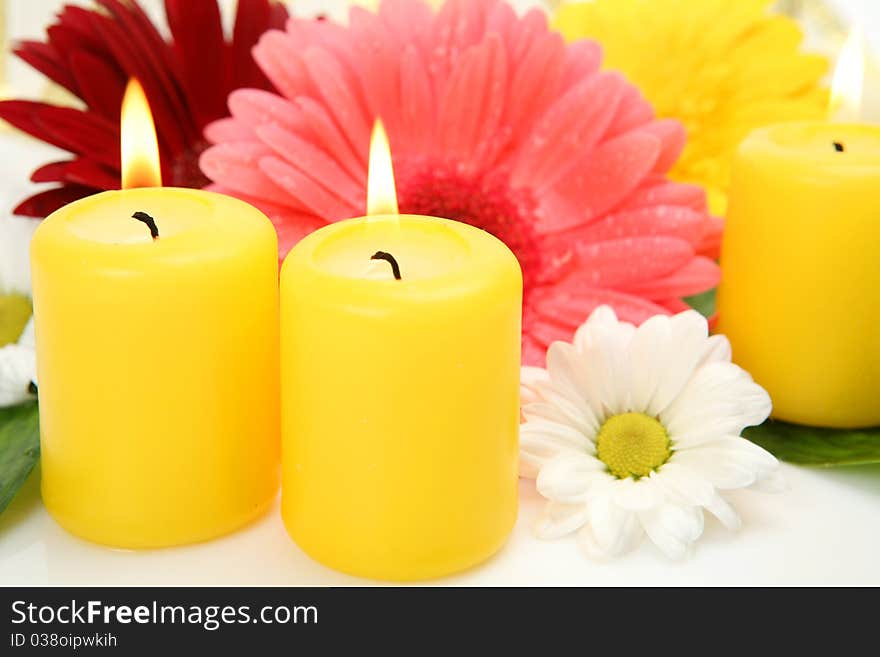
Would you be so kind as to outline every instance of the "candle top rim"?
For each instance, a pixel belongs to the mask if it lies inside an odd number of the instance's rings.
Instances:
[[[765,126],[754,131],[744,139],[739,148],[740,155],[760,153],[765,156],[799,163],[804,166],[817,167],[831,171],[860,170],[880,171],[880,125],[853,123],[836,123],[820,121],[794,121]]]
[[[521,272],[517,258],[502,241],[485,231],[465,223],[443,218],[420,215],[401,214],[355,217],[331,223],[303,238],[286,257],[282,269],[282,278],[290,276],[292,271],[307,271],[309,277],[348,288],[355,294],[371,289],[386,289],[392,294],[409,295],[423,289],[480,285],[482,280],[514,273],[521,280]],[[363,257],[364,264],[371,262],[370,257],[378,250],[392,253],[400,263],[401,279],[396,281],[390,274],[382,280],[362,275],[356,264],[347,271],[341,269],[333,259]],[[436,245],[440,253],[431,254],[437,264],[437,271],[413,270],[413,259],[427,243],[429,249]],[[415,251],[405,248],[406,236],[415,236],[416,241],[425,240]],[[346,242],[355,242],[355,247],[339,249]],[[398,230],[398,241],[386,239]],[[397,249],[404,244],[403,252]],[[425,227],[430,227],[426,237]]]
[[[110,190],[79,199],[55,211],[40,224],[33,239],[55,240],[110,255],[117,254],[123,259],[137,253],[153,256],[179,254],[192,249],[194,244],[202,245],[198,250],[204,252],[221,251],[230,244],[244,241],[270,231],[274,238],[275,232],[268,218],[256,208],[236,198],[205,190],[171,187],[145,187],[122,190]],[[154,240],[148,226],[131,218],[133,213],[145,212],[154,218],[160,237]]]

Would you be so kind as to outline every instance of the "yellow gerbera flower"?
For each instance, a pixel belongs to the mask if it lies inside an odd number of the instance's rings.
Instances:
[[[739,142],[754,128],[779,121],[825,117],[828,103],[827,91],[820,83],[828,67],[824,57],[799,51],[802,34],[794,20],[767,11],[772,0],[597,0],[560,6],[553,22],[568,40],[587,37],[599,41],[605,50],[605,66],[623,71],[654,105],[658,116],[680,119],[688,134],[688,143],[672,174],[676,179],[705,186],[714,212],[724,213],[731,157]]]

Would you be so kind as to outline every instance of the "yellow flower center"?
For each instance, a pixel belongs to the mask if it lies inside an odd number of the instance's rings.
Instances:
[[[0,347],[18,340],[32,313],[31,301],[25,296],[17,294],[10,294],[6,295],[0,294]]]
[[[658,420],[643,413],[629,412],[610,417],[602,426],[597,437],[597,457],[606,464],[611,474],[619,478],[639,478],[648,475],[666,462],[670,455],[670,441],[665,428]]]

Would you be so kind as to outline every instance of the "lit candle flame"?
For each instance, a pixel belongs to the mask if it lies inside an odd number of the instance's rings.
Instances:
[[[392,161],[389,141],[381,120],[377,119],[373,128],[370,147],[367,189],[367,215],[395,215],[399,213]]]
[[[840,53],[833,78],[830,105],[831,115],[841,121],[856,121],[860,118],[864,82],[865,62],[865,46],[863,32],[857,27],[853,26]]]
[[[126,189],[138,187],[158,187],[162,185],[159,151],[155,127],[147,98],[141,85],[136,78],[131,78],[128,83],[122,103],[121,114],[121,144],[122,188]]]

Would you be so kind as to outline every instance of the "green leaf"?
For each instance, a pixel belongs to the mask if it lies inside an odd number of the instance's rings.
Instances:
[[[860,465],[880,462],[880,427],[855,430],[800,426],[780,421],[769,420],[762,425],[747,429],[743,435],[773,454],[781,460],[797,464],[819,466]]]
[[[0,408],[0,514],[4,511],[23,484],[39,459],[40,453],[38,407],[36,402],[29,402],[15,407]]]
[[[715,314],[716,306],[716,290],[714,289],[700,294],[685,298],[684,301],[703,315],[708,318]]]

